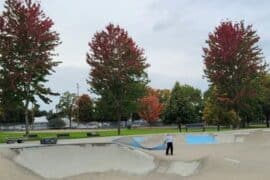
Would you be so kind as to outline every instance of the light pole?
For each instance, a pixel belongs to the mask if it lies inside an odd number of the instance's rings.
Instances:
[[[76,98],[78,102],[79,99],[79,95],[80,97],[79,93],[81,93],[79,91],[80,87],[79,83],[76,84],[77,90],[77,98]],[[79,108],[80,108],[78,104],[77,105],[77,122],[79,126]]]
[[[77,90],[77,95],[79,98],[79,87],[80,89],[79,83],[76,84]]]

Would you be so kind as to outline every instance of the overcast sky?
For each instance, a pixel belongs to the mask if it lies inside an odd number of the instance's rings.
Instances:
[[[59,55],[56,59],[64,62],[56,69],[56,73],[51,76],[48,85],[54,90],[61,93],[65,91],[76,92],[76,83],[80,83],[80,93],[89,93],[86,81],[90,69],[86,63],[86,53],[88,50],[88,43],[96,31],[101,31],[109,22],[117,24],[126,29],[139,46],[145,49],[147,60],[151,67],[148,69],[149,77],[151,81],[150,85],[155,88],[167,88],[171,89],[176,81],[194,86],[203,91],[207,89],[207,81],[203,77],[203,68],[202,49],[208,36],[220,22],[227,19],[235,21],[244,20],[246,24],[252,24],[261,38],[260,45],[263,49],[264,55],[268,61],[270,54],[270,20],[269,1],[265,0],[186,0],[40,0],[42,7],[46,14],[54,20],[55,24],[54,28],[60,33],[60,37],[63,43],[57,49]],[[55,103],[48,105],[42,105],[42,108],[48,109],[52,109]],[[1,10],[3,9],[4,0],[0,0]]]

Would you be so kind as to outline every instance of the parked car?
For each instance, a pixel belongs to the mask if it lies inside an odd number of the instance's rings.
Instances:
[[[142,125],[138,123],[134,123],[130,126],[133,128],[141,127]]]
[[[107,128],[111,126],[110,122],[103,122],[102,124],[102,128]]]
[[[121,123],[120,124],[122,128],[125,128],[126,126],[126,121],[121,121]]]
[[[99,123],[97,122],[92,122],[88,123],[87,127],[91,129],[95,129],[99,128]]]
[[[147,125],[147,121],[141,119],[139,120],[134,120],[132,124],[132,127],[139,127],[146,126]]]

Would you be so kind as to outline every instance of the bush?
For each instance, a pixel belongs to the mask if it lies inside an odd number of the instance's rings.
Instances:
[[[56,129],[60,129],[65,127],[66,125],[66,123],[60,118],[55,118],[50,120],[49,121],[48,126],[50,127],[48,128]]]
[[[239,125],[240,121],[240,119],[236,112],[233,110],[229,110],[231,111],[227,112],[227,117],[230,121],[234,128],[235,128]]]

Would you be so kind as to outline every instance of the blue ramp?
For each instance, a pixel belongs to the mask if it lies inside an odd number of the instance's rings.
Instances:
[[[113,141],[117,143],[123,144],[134,147],[135,148],[139,148],[149,150],[162,150],[166,149],[166,145],[164,144],[159,144],[152,147],[146,147],[142,145],[142,141],[143,142],[147,139],[144,137],[123,137],[125,138],[120,138]]]
[[[185,138],[186,143],[189,144],[215,144],[216,142],[216,140],[214,136],[208,135],[186,135]]]
[[[166,149],[166,145],[165,144],[161,144],[151,147],[146,147],[141,144],[141,143],[145,141],[145,138],[143,137],[133,137],[132,139],[132,143],[131,141],[130,145],[137,148],[147,149],[145,150],[162,150]]]

